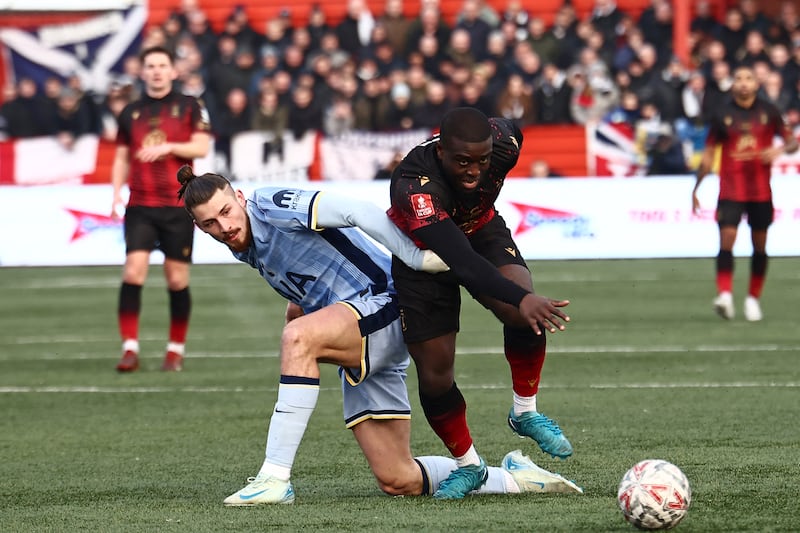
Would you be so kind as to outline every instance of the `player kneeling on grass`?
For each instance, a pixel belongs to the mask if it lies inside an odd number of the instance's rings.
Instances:
[[[382,210],[371,203],[317,191],[271,187],[256,190],[247,198],[223,176],[208,173],[196,177],[188,166],[177,174],[182,186],[179,195],[198,227],[229,247],[236,258],[258,270],[265,280],[289,301],[280,349],[281,374],[277,398],[269,424],[265,460],[258,474],[243,488],[223,501],[232,506],[294,502],[295,495],[290,479],[295,456],[319,395],[320,363],[339,364],[342,385],[345,425],[352,430],[382,490],[391,495],[430,495],[457,466],[454,460],[444,457],[413,457],[410,450],[410,406],[405,381],[409,357],[403,342],[395,291],[390,272],[391,258],[363,234],[380,242],[411,267],[435,272],[448,269],[433,252],[420,250],[393,225]],[[541,492],[583,492],[576,484],[536,466],[518,450],[505,456],[502,468],[489,468],[487,479],[477,492],[490,493]]]

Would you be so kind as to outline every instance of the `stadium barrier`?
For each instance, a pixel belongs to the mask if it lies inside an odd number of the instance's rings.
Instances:
[[[512,230],[523,256],[529,259],[558,259],[712,257],[717,254],[718,238],[714,216],[719,181],[710,175],[699,190],[702,212],[695,216],[691,211],[692,176],[613,179],[603,178],[566,179],[526,179],[508,180],[497,202],[498,209]],[[123,223],[110,217],[112,193],[111,185],[55,185],[57,186],[0,187],[0,226],[7,229],[0,233],[0,266],[115,265],[124,263]],[[776,210],[775,222],[770,231],[768,251],[773,256],[800,256],[800,175],[779,175],[773,179]],[[369,200],[383,207],[388,207],[388,183],[384,181],[328,181],[292,182],[269,182],[274,186],[317,188]],[[196,263],[227,263],[235,261],[226,248],[196,229],[194,257]],[[743,223],[734,253],[741,256],[750,255],[749,230]],[[257,182],[236,183],[246,193],[266,183]],[[152,262],[159,263],[164,259],[156,252]]]

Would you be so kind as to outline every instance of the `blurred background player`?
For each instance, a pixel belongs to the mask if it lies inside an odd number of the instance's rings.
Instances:
[[[773,221],[774,213],[770,181],[772,164],[779,155],[796,151],[799,143],[775,106],[757,96],[759,86],[752,68],[746,65],[735,68],[730,101],[715,109],[692,195],[693,209],[696,214],[700,208],[697,191],[702,181],[712,168],[717,146],[721,147],[719,176],[720,182],[716,217],[719,227],[720,247],[716,262],[716,282],[718,294],[714,301],[714,308],[721,317],[731,320],[735,315],[732,288],[734,266],[733,249],[742,215],[746,214],[751,231],[752,253],[748,292],[744,302],[744,316],[749,322],[762,320],[760,298],[766,275],[768,259],[766,247],[768,229]],[[776,136],[783,139],[783,145],[772,145]]]
[[[531,274],[504,221],[493,207],[507,174],[517,162],[523,135],[511,119],[489,118],[475,108],[459,107],[444,114],[439,135],[413,148],[394,171],[390,184],[391,198],[390,218],[421,247],[435,251],[451,268],[449,273],[433,274],[411,270],[395,259],[392,269],[402,314],[404,338],[417,367],[420,400],[428,422],[456,460],[459,467],[438,489],[435,498],[458,499],[481,486],[486,477],[486,465],[475,449],[466,420],[466,402],[454,380],[455,351],[460,311],[460,284],[504,324],[504,350],[512,374],[513,404],[507,421],[514,432],[534,439],[545,453],[564,458],[572,454],[572,446],[554,421],[537,412],[536,397],[546,352],[545,328],[552,332],[565,329],[561,321],[570,320],[561,308],[569,304],[567,300],[555,300],[534,294]]]
[[[177,176],[183,185],[180,195],[199,228],[230,248],[236,258],[258,269],[263,278],[288,301],[280,352],[281,374],[277,400],[269,424],[265,459],[259,472],[245,487],[223,500],[229,506],[294,503],[295,495],[290,479],[296,453],[320,394],[320,363],[339,364],[346,427],[351,428],[382,490],[391,495],[431,494],[456,466],[452,459],[443,457],[412,457],[410,445],[410,406],[405,380],[409,357],[403,343],[397,301],[390,273],[390,258],[353,226],[358,226],[413,267],[441,271],[447,268],[432,252],[420,250],[393,225],[380,208],[369,203],[317,191],[283,189],[275,187],[257,189],[247,200],[240,190],[234,191],[227,179],[214,173],[195,176],[187,166]],[[502,468],[489,468],[484,493],[529,492],[582,492],[576,485],[535,465],[518,451],[505,455]]]
[[[141,52],[141,78],[144,84],[144,93],[141,98],[127,105],[120,114],[116,151],[112,169],[113,201],[112,216],[120,216],[123,207],[122,186],[127,182],[131,194],[124,212],[126,254],[118,305],[118,319],[123,355],[116,368],[121,372],[136,371],[139,366],[139,320],[142,288],[146,280],[151,252],[156,248],[164,253],[163,270],[169,294],[170,320],[169,339],[161,369],[167,371],[181,371],[190,314],[189,267],[192,258],[193,222],[177,199],[178,185],[174,177],[180,167],[208,154],[211,138],[208,114],[201,102],[194,97],[181,94],[172,88],[177,75],[171,54],[166,48],[152,47]]]

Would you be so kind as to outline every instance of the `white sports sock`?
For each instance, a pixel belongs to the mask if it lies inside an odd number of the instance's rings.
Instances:
[[[137,339],[126,339],[123,343],[122,348],[122,352],[131,351],[138,354],[140,349],[139,343]]]
[[[513,399],[513,411],[515,416],[518,416],[523,413],[528,412],[536,412],[537,410],[536,395],[528,397],[519,396],[514,392]]]
[[[280,383],[278,391],[278,398],[270,420],[266,447],[265,460],[259,472],[275,476],[279,479],[289,480],[293,462],[311,415],[316,405],[319,393],[319,385],[296,385]]]
[[[183,356],[185,352],[185,343],[169,342],[166,349],[168,352],[172,352],[177,354]]]
[[[471,445],[467,452],[463,455],[455,458],[458,467],[461,467],[469,465],[480,465],[480,458],[475,449],[474,445]]]
[[[437,490],[441,482],[444,481],[457,466],[455,460],[440,456],[425,456],[416,458],[423,466],[428,479],[431,494]],[[485,484],[481,488],[474,492],[478,494],[494,494],[517,493],[521,491],[508,472],[498,467],[488,467],[488,478]]]

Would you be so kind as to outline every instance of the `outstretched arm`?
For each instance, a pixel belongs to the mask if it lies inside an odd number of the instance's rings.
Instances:
[[[383,210],[373,203],[327,192],[319,194],[317,202],[317,227],[322,228],[356,227],[381,244],[410,267],[414,269],[433,273],[447,271],[448,267],[432,250],[421,250],[391,221]]]

